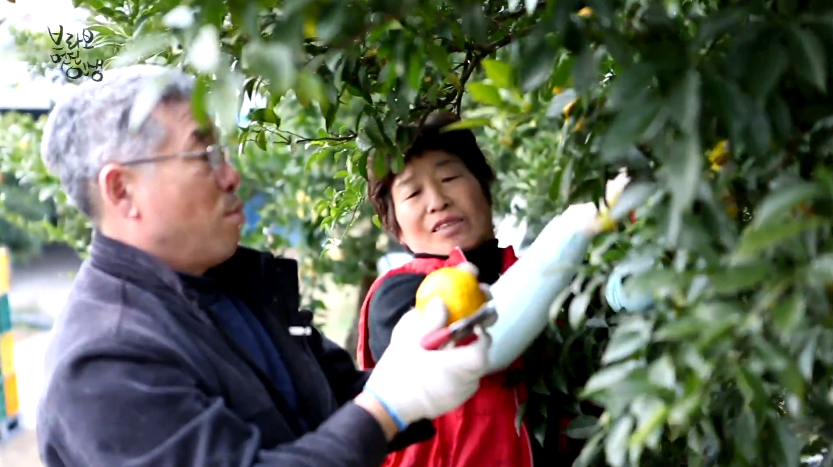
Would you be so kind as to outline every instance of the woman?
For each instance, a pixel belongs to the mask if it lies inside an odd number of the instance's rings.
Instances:
[[[467,261],[476,266],[481,283],[493,284],[517,259],[512,248],[499,248],[492,222],[492,200],[490,188],[495,176],[470,130],[440,131],[458,118],[450,114],[435,114],[428,119],[405,154],[405,168],[397,174],[389,173],[380,178],[371,176],[368,191],[375,210],[386,229],[415,256],[414,260],[389,272],[375,281],[366,298],[360,314],[358,355],[361,368],[372,368],[385,351],[393,328],[403,314],[414,307],[416,290],[429,272],[444,266],[457,266]],[[494,350],[490,355],[493,372],[482,380],[478,393],[460,408],[435,420],[436,436],[430,440],[389,456],[384,465],[392,467],[484,467],[495,466],[530,467],[541,452],[540,446],[532,440],[524,425],[518,430],[515,423],[519,404],[525,400],[525,389],[522,384],[508,384],[509,373],[524,366],[520,354],[544,328],[546,317],[528,317],[537,329],[522,336],[513,335],[507,330],[492,332]],[[571,207],[554,222],[563,233],[554,242],[553,248],[564,262],[578,265],[583,258],[590,240],[598,229],[595,205],[588,204]],[[566,285],[570,279],[566,276],[561,281]]]

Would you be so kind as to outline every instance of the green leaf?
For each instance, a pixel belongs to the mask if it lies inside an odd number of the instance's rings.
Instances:
[[[647,99],[635,104],[631,111],[618,113],[611,125],[603,136],[601,150],[605,160],[610,161],[616,160],[625,154],[643,135],[656,116],[660,106],[658,101],[654,99]]]
[[[691,136],[684,139],[679,146],[680,151],[668,161],[668,172],[670,176],[670,186],[672,197],[671,211],[667,228],[669,244],[675,244],[678,240],[682,225],[683,215],[689,211],[694,201],[701,178],[702,168],[704,159],[699,137]]]
[[[133,106],[130,110],[129,121],[129,129],[136,132],[146,120],[161,98],[164,90],[171,80],[171,75],[166,72],[151,80],[140,89],[135,98]],[[210,100],[210,91],[209,93],[209,102]]]
[[[521,87],[521,91],[525,93],[535,90],[548,81],[553,72],[554,67],[557,54],[557,49],[551,45],[546,41],[540,41],[535,44],[521,64],[519,71],[519,80]]]
[[[441,133],[447,132],[448,131],[463,130],[475,128],[483,126],[489,126],[492,120],[485,118],[474,118],[472,119],[464,119],[453,123],[446,126],[442,128]]]
[[[635,370],[644,366],[641,362],[634,360],[629,360],[605,368],[592,375],[587,382],[584,388],[582,397],[588,397],[595,393],[609,389],[620,383],[624,380]]]
[[[436,68],[444,74],[448,74],[451,70],[448,54],[444,49],[434,42],[430,42],[426,44],[426,50],[431,61]]]
[[[704,17],[704,21],[698,30],[697,36],[693,44],[693,49],[696,50],[710,42],[718,39],[725,34],[731,31],[737,31],[742,23],[749,17],[750,12],[748,7],[725,6],[713,14]]]
[[[621,220],[632,211],[640,207],[656,192],[657,188],[656,184],[643,182],[630,182],[626,188],[622,193],[611,209],[610,216],[615,221]]]
[[[631,356],[636,352],[645,348],[650,341],[651,335],[651,325],[643,318],[639,316],[633,316],[628,318],[617,326],[614,331],[602,357],[602,364],[607,365]]]
[[[655,70],[650,64],[644,63],[639,63],[624,71],[621,75],[614,77],[606,104],[611,109],[638,108],[641,102],[645,100],[647,91],[652,87],[654,82]]]
[[[827,59],[824,46],[817,36],[811,31],[803,29],[799,26],[794,26],[789,28],[790,36],[791,40],[788,43],[792,57],[792,61],[797,73],[820,90],[825,93],[827,82]]]
[[[684,77],[677,85],[669,98],[667,105],[674,110],[672,118],[676,121],[685,132],[690,134],[694,132],[699,121],[700,111],[700,93],[701,83],[699,74],[695,69],[690,69],[685,73]]]
[[[128,42],[121,52],[115,57],[111,63],[111,68],[119,68],[139,63],[144,59],[157,54],[169,47],[171,42],[169,36],[162,34],[149,34]]]
[[[735,293],[755,287],[770,276],[773,272],[772,265],[764,261],[759,261],[751,264],[747,264],[726,268],[722,268],[713,273],[709,277],[709,282],[715,292],[724,294],[729,293]]]
[[[624,416],[615,422],[609,433],[605,443],[605,458],[609,466],[614,467],[624,467],[626,461],[628,442],[634,426],[634,419],[630,416]]]
[[[220,64],[220,51],[219,34],[216,28],[212,25],[204,25],[200,29],[197,35],[188,50],[188,60],[195,69],[201,73],[214,73]]]
[[[268,44],[261,41],[254,41],[247,44],[243,49],[242,60],[245,67],[258,74],[266,79],[273,94],[282,95],[295,84],[297,73],[292,51],[288,46],[278,43]]]
[[[733,255],[735,261],[754,257],[764,250],[775,246],[779,243],[791,238],[806,230],[812,230],[826,224],[822,219],[816,218],[801,220],[769,226],[759,229],[747,228],[742,235],[736,247]]]
[[[813,377],[815,360],[815,353],[818,341],[818,332],[814,332],[806,342],[806,344],[800,354],[798,360],[798,365],[802,376],[808,381],[812,381]]]
[[[502,106],[502,100],[497,89],[492,85],[480,82],[470,83],[468,87],[469,92],[474,100],[483,104],[495,106]]]
[[[553,97],[548,107],[547,116],[552,117],[560,117],[564,112],[568,105],[576,101],[578,98],[576,91],[572,89],[567,89]]]
[[[513,69],[508,63],[496,60],[484,60],[483,65],[487,78],[499,88],[504,89],[511,89],[514,85]]]
[[[577,92],[582,93],[592,86],[598,83],[599,67],[599,58],[596,50],[591,47],[587,47],[577,56],[572,68],[573,80]]]
[[[791,336],[795,330],[799,327],[803,320],[807,305],[804,296],[795,292],[773,308],[773,323],[777,331],[784,336]]]
[[[797,182],[786,186],[781,186],[769,193],[765,199],[758,205],[753,222],[751,224],[751,228],[759,229],[767,225],[778,223],[788,216],[794,213],[794,209],[798,204],[810,202],[817,197],[823,194],[823,190],[816,184],[805,182]]]
[[[770,423],[774,424],[774,443],[768,443],[774,455],[775,461],[775,465],[786,467],[799,467],[801,459],[801,445],[794,432],[785,422],[777,419],[770,419]]]
[[[648,371],[648,379],[655,386],[668,389],[674,389],[676,384],[676,373],[673,360],[668,355],[664,355],[651,364]]]
[[[586,311],[591,299],[590,294],[585,292],[574,297],[570,304],[568,312],[568,317],[570,324],[573,329],[578,329],[581,324],[584,320],[586,315]]]
[[[571,421],[565,431],[566,435],[574,439],[587,439],[594,435],[599,428],[598,423],[598,418],[586,415],[580,415]]]
[[[697,318],[692,316],[687,316],[671,322],[659,328],[655,335],[655,339],[659,341],[683,341],[701,333],[707,325]]]
[[[765,100],[780,81],[789,64],[789,59],[783,46],[777,42],[773,42],[769,47],[764,48],[762,52],[756,53],[756,57],[761,58],[755,62],[758,66],[755,72],[749,74],[750,95],[760,100]]]

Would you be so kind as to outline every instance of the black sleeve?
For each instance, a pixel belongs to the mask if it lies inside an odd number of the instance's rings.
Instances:
[[[311,349],[328,380],[339,404],[343,404],[351,400],[361,393],[370,373],[358,369],[350,353],[329,339],[325,337],[315,328],[311,328],[312,332],[308,340]]]
[[[404,273],[390,276],[379,285],[372,298],[369,307],[368,325],[369,329],[369,345],[373,359],[378,362],[390,343],[391,334],[393,329],[403,315],[414,307],[416,292],[426,275],[414,273]]]
[[[335,394],[339,404],[347,404],[361,392],[371,372],[358,370],[350,354],[337,344],[323,336],[314,327],[309,341],[312,349]],[[414,423],[394,437],[388,445],[388,452],[400,450],[412,444],[430,439],[436,432],[431,421],[427,420],[422,420]]]

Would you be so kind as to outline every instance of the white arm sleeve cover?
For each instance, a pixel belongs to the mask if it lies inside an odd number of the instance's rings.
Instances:
[[[559,216],[551,221],[517,262],[500,277],[490,289],[498,314],[497,322],[488,329],[493,341],[490,351],[489,374],[507,368],[525,351],[547,326],[550,305],[562,290],[569,285],[575,275],[577,267],[585,256],[590,240],[573,218]]]

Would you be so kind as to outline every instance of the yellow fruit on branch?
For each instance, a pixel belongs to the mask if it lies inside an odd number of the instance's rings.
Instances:
[[[580,10],[577,13],[579,17],[586,18],[591,17],[593,14],[593,10],[589,7],[585,7]]]
[[[597,219],[599,223],[600,232],[610,232],[616,229],[617,223],[612,219],[610,210],[607,206],[601,205],[599,211]]]
[[[575,106],[576,102],[575,99],[564,106],[562,112],[565,117],[569,117],[570,114]]]
[[[447,325],[476,313],[486,301],[486,296],[480,288],[479,281],[475,275],[465,270],[453,267],[445,267],[429,273],[422,282],[416,293],[415,308],[423,312],[428,304],[433,298],[438,297],[443,300],[448,310],[448,316]]]
[[[712,170],[718,170],[730,160],[731,156],[729,149],[728,140],[722,140],[715,145],[708,153],[708,158],[712,165]]]

